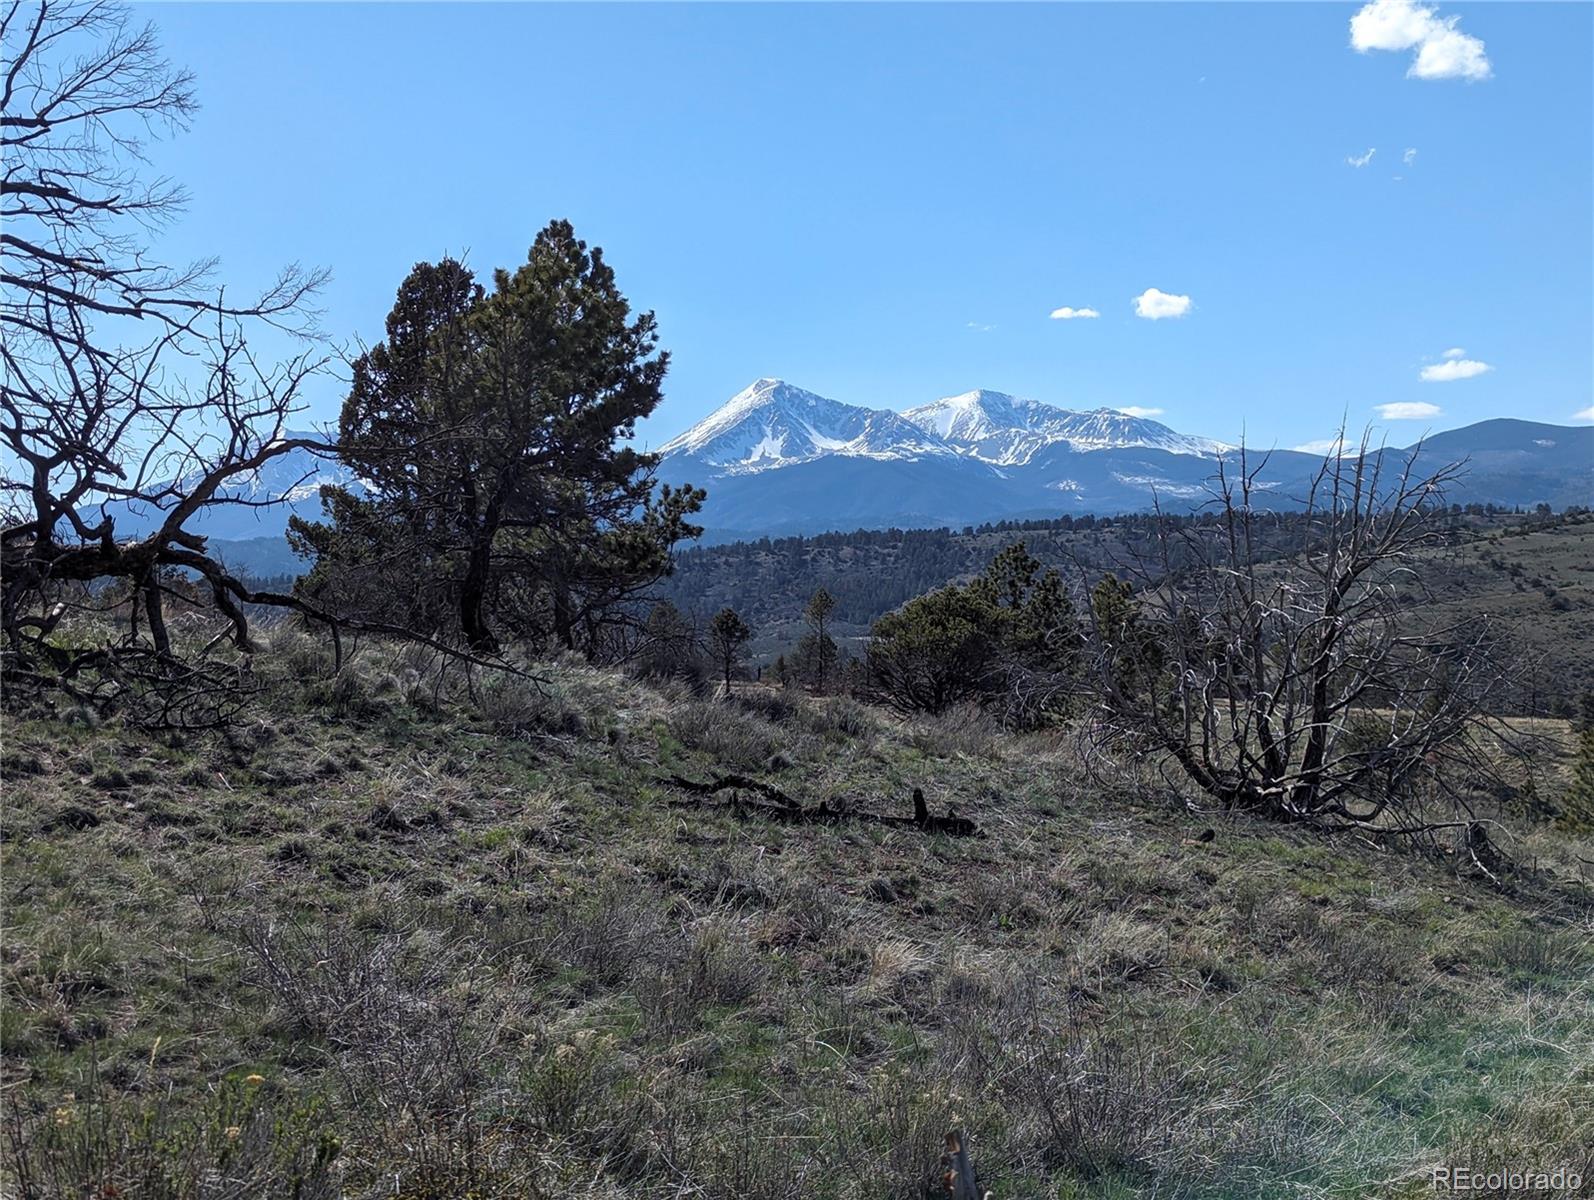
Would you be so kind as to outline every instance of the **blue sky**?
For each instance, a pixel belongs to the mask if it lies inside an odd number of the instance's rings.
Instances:
[[[673,360],[665,403],[642,432],[656,446],[759,376],[778,376],[843,401],[897,409],[980,386],[1074,407],[1154,409],[1177,429],[1275,446],[1322,439],[1345,413],[1357,427],[1393,404],[1419,415],[1387,425],[1395,442],[1501,414],[1567,424],[1594,402],[1594,6],[1381,1],[1360,32],[1364,53],[1350,46],[1354,4],[765,5],[144,5],[172,58],[196,71],[202,108],[192,130],[155,148],[156,165],[189,185],[190,211],[162,242],[170,257],[218,254],[233,286],[264,280],[285,260],[331,267],[324,325],[335,337],[377,339],[398,282],[415,261],[462,253],[480,273],[520,262],[538,228],[560,215],[607,252],[632,303],[655,310]],[[1190,300],[1183,315],[1147,320],[1134,304],[1149,289]],[[341,397],[330,383],[318,394],[314,416],[332,418]],[[1051,319],[1061,307],[1095,309],[1097,318]]]

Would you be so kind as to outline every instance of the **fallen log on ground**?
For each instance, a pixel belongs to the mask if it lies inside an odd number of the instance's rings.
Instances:
[[[849,808],[833,808],[823,800],[817,806],[807,807],[770,784],[738,775],[721,775],[705,782],[695,781],[673,774],[665,782],[695,795],[693,800],[671,802],[671,808],[701,808],[704,799],[728,791],[733,794],[726,806],[739,815],[758,815],[778,822],[828,824],[865,823],[917,829],[923,832],[957,837],[984,836],[974,821],[958,815],[950,806],[945,816],[931,815],[921,789],[914,788],[912,798],[915,813],[911,816],[892,816]],[[749,799],[746,792],[752,792],[764,799]]]

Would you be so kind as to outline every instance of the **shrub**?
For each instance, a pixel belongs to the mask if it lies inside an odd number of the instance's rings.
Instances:
[[[1030,729],[1050,718],[1068,693],[1078,640],[1073,606],[1055,569],[1044,573],[1021,541],[999,552],[982,576],[966,586],[950,585],[913,600],[875,622],[869,652],[869,677],[886,701],[900,711],[939,714],[958,704],[976,702],[999,708],[1005,723]]]
[[[684,745],[702,752],[721,762],[749,769],[761,769],[780,748],[778,731],[765,720],[731,706],[695,700],[677,705],[670,714],[669,723],[671,731]]]
[[[1594,721],[1587,721],[1579,734],[1578,750],[1571,782],[1566,792],[1558,823],[1571,830],[1586,830],[1594,828]]]
[[[743,710],[778,725],[787,724],[800,710],[799,704],[793,696],[783,689],[756,688],[745,688],[734,696],[736,705]]]
[[[997,756],[1001,731],[992,719],[976,704],[964,704],[934,717],[916,722],[909,735],[914,746],[925,753],[938,757],[947,757],[960,754],[976,757],[993,758]]]
[[[904,712],[941,713],[952,705],[984,696],[994,687],[995,645],[992,632],[996,624],[995,608],[969,588],[950,585],[913,600],[875,622],[869,649],[869,673],[888,703]]]
[[[317,1102],[296,1102],[243,1078],[228,1079],[200,1106],[189,1106],[166,1092],[147,1100],[116,1100],[95,1073],[84,1088],[52,1107],[8,1093],[6,1119],[11,1135],[6,1141],[4,1174],[21,1187],[18,1198],[209,1195],[223,1178],[231,1195],[257,1197],[261,1200],[334,1200],[344,1194],[335,1169],[340,1147]]]
[[[580,735],[586,727],[582,715],[553,684],[510,675],[497,675],[488,679],[480,689],[479,706],[482,713],[499,732],[523,738],[539,734],[558,735]]]
[[[333,649],[325,640],[314,637],[296,625],[288,622],[281,622],[273,630],[269,638],[270,657],[290,680],[305,682],[330,676],[334,667]]]
[[[848,739],[863,739],[873,737],[880,732],[880,723],[864,705],[849,697],[834,697],[805,711],[806,721],[812,731],[823,736],[833,735]]]

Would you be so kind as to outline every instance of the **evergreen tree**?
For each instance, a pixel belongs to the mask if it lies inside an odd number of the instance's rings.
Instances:
[[[802,681],[817,694],[825,694],[830,680],[841,657],[839,647],[829,635],[810,632],[800,639],[792,655],[792,665],[798,679]]]
[[[469,647],[484,652],[498,645],[497,622],[522,637],[550,636],[568,648],[618,603],[668,572],[674,543],[700,532],[686,520],[701,505],[701,490],[655,488],[655,459],[623,444],[659,402],[668,355],[658,350],[653,314],[633,315],[600,251],[578,240],[568,222],[554,221],[539,234],[523,267],[495,273],[490,293],[457,261],[417,265],[400,287],[384,340],[358,359],[340,420],[340,449],[349,467],[374,486],[372,498],[362,501],[333,490],[326,500],[332,531],[295,522],[295,534],[319,558],[309,586],[329,588],[338,573],[385,564],[382,592],[408,611],[436,619],[440,606],[454,610],[453,627]]]
[[[1074,667],[1079,639],[1072,603],[1057,571],[1045,570],[1020,541],[999,551],[982,575],[966,586],[947,586],[911,601],[874,623],[869,651],[870,673],[890,704],[905,711],[941,712],[950,705],[969,700],[1001,704],[1004,722],[1032,726],[1053,716],[1068,692],[1068,676]]]
[[[828,623],[837,603],[825,587],[820,587],[811,597],[805,609],[805,618],[811,631],[798,646],[799,661],[807,666],[818,693],[825,694],[831,671],[838,658],[837,647],[828,633]]]
[[[1091,610],[1094,621],[1096,643],[1109,662],[1109,675],[1115,686],[1128,695],[1139,695],[1147,689],[1162,667],[1162,653],[1153,635],[1142,625],[1139,600],[1135,597],[1132,584],[1108,572],[1098,583],[1091,595]]]
[[[722,671],[726,697],[732,694],[732,678],[734,667],[741,657],[746,643],[752,637],[752,632],[743,620],[733,609],[725,608],[714,617],[709,626],[709,645],[715,661]]]
[[[637,658],[638,668],[645,677],[700,679],[701,669],[698,659],[696,631],[693,625],[677,607],[668,601],[659,601],[652,606],[644,624],[643,637]]]
[[[970,587],[948,586],[929,593],[880,618],[872,627],[869,654],[870,673],[890,704],[903,711],[942,712],[953,704],[986,696],[992,688],[996,668],[994,633],[999,619],[995,607],[981,590]]]

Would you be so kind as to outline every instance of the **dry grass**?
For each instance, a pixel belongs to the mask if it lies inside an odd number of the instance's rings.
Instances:
[[[4,1007],[7,1196],[193,1195],[221,1178],[239,1195],[423,1197],[924,1197],[947,1125],[965,1124],[985,1183],[1000,1196],[1410,1196],[1431,1162],[1577,1161],[1594,1139],[1591,913],[1578,876],[1590,845],[1502,807],[1501,834],[1537,857],[1508,896],[1434,861],[1247,822],[1219,822],[1210,843],[1154,782],[1093,779],[1063,736],[1004,736],[966,713],[907,725],[853,703],[750,688],[728,704],[570,664],[548,666],[544,683],[466,677],[416,650],[362,645],[337,680],[313,643],[277,629],[268,702],[232,733],[174,740],[78,722],[12,722],[6,740]],[[791,794],[900,812],[912,787],[980,822],[987,838],[949,840],[874,826],[789,826],[671,806],[664,775],[776,774]]]

